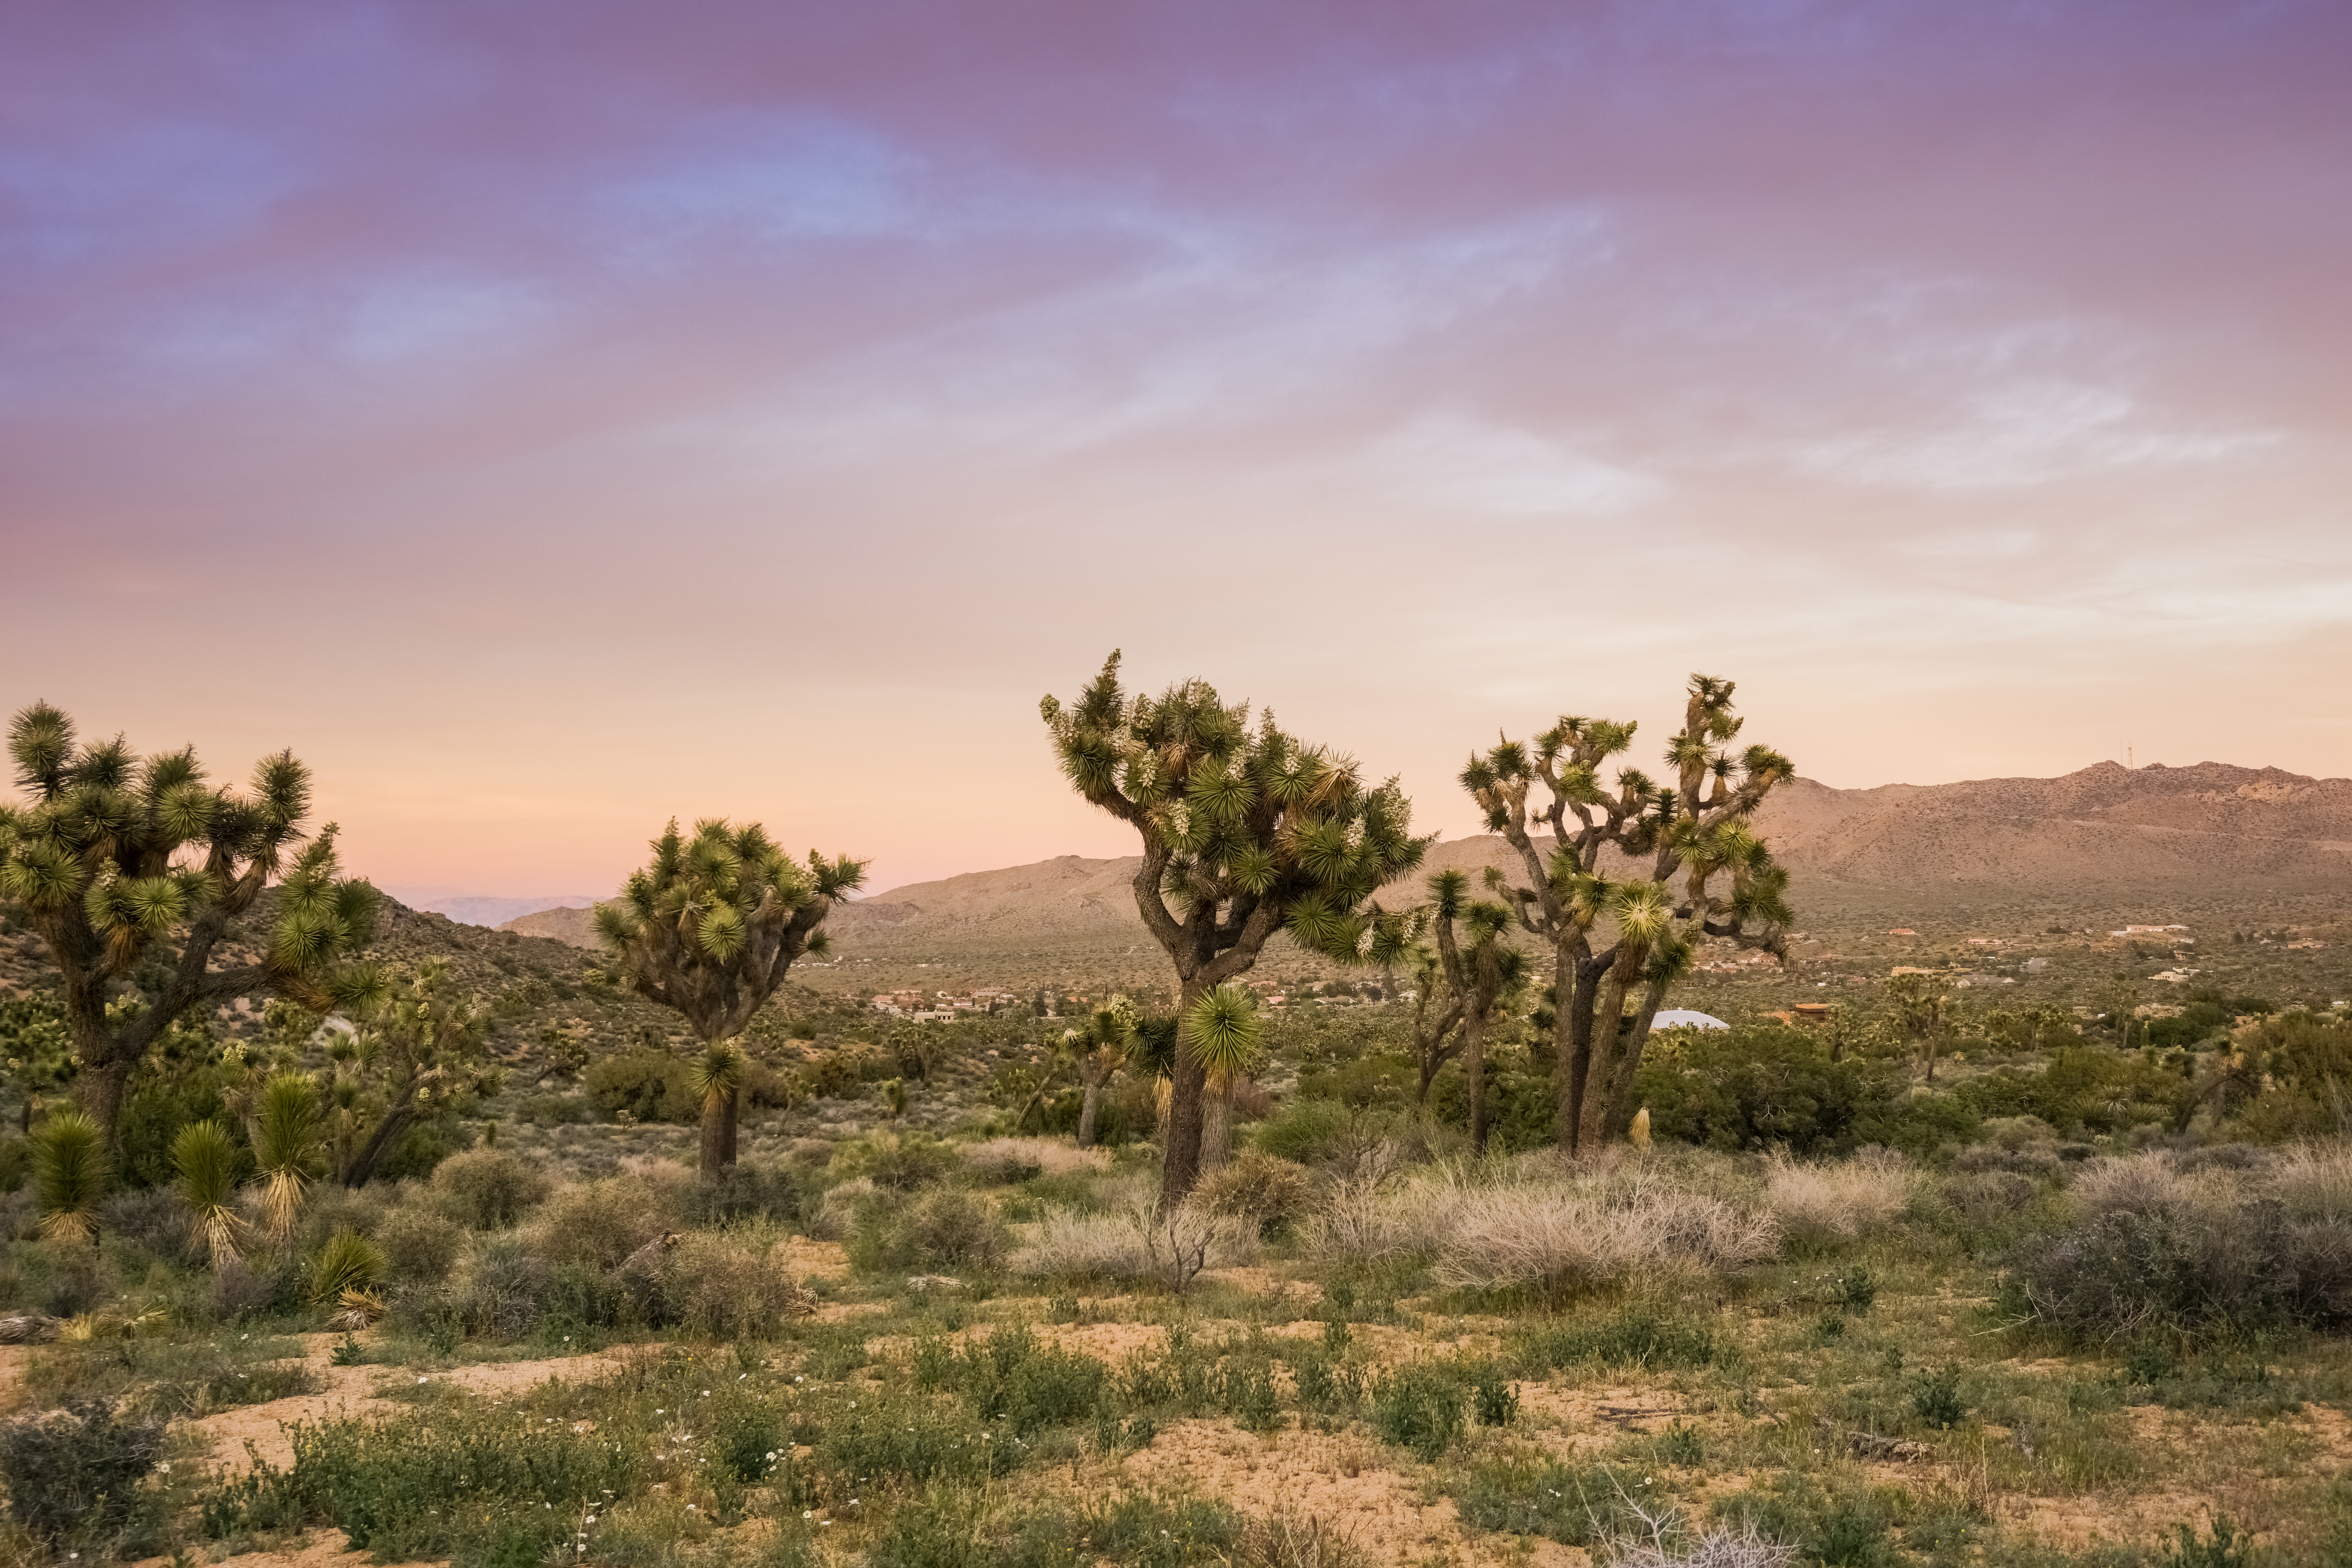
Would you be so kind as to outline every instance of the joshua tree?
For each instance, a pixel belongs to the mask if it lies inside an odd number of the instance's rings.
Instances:
[[[1461,780],[1522,863],[1527,882],[1502,889],[1524,929],[1551,942],[1556,958],[1557,1139],[1570,1152],[1622,1134],[1630,1120],[1632,1089],[1654,1017],[1670,986],[1686,971],[1696,942],[1709,936],[1782,954],[1789,913],[1783,899],[1786,879],[1748,820],[1769,791],[1794,773],[1788,758],[1759,744],[1729,752],[1742,722],[1732,710],[1732,682],[1694,675],[1683,729],[1665,750],[1676,781],[1660,785],[1631,767],[1621,770],[1613,794],[1600,784],[1599,767],[1632,743],[1633,723],[1564,717],[1528,744],[1506,740],[1467,764]],[[1601,866],[1604,848],[1633,863],[1631,876]],[[1729,886],[1718,893],[1715,879],[1727,874]]]
[[[1179,1031],[1163,1167],[1163,1203],[1181,1203],[1199,1177],[1207,1070],[1190,1032],[1195,1008],[1204,996],[1247,972],[1276,931],[1286,930],[1303,946],[1345,963],[1391,963],[1407,945],[1402,923],[1368,902],[1381,885],[1416,867],[1430,840],[1410,836],[1410,805],[1393,779],[1371,790],[1362,786],[1355,763],[1282,732],[1268,712],[1253,731],[1247,704],[1227,707],[1205,682],[1190,680],[1154,699],[1121,690],[1116,651],[1073,706],[1047,695],[1040,705],[1064,772],[1085,798],[1138,829],[1144,851],[1132,888],[1144,924],[1171,958],[1179,982]]]
[[[0,806],[0,896],[22,907],[59,971],[68,1028],[81,1068],[74,1092],[111,1149],[129,1074],[169,1026],[184,1014],[241,996],[277,993],[321,1012],[363,1000],[377,983],[370,968],[343,963],[370,937],[377,896],[366,881],[340,878],[331,823],[286,866],[288,852],[302,842],[310,791],[309,772],[288,752],[257,765],[251,796],[209,786],[191,748],[141,760],[119,739],[78,747],[68,716],[43,702],[15,716],[9,747],[29,804]],[[260,961],[213,967],[215,948],[283,869],[273,929]],[[134,1005],[110,1011],[110,991],[152,957],[166,976]]]
[[[632,876],[618,899],[596,906],[599,936],[619,955],[622,984],[629,990],[681,1014],[706,1048],[696,1065],[696,1089],[702,1101],[701,1171],[713,1177],[733,1163],[744,1058],[735,1040],[783,983],[791,964],[803,954],[826,951],[822,923],[838,898],[862,884],[865,863],[844,857],[828,861],[812,851],[804,868],[786,857],[756,822],[738,828],[716,819],[699,821],[692,839],[681,837],[674,819],[652,846],[653,861]]]
[[[1442,975],[1461,1026],[1456,1046],[1465,1064],[1473,1150],[1482,1155],[1486,1149],[1487,1125],[1484,1068],[1486,1043],[1500,1002],[1525,984],[1526,956],[1502,940],[1513,919],[1509,908],[1488,901],[1465,901],[1466,879],[1459,870],[1447,870],[1430,879],[1432,923],[1436,940],[1436,972]],[[1430,1073],[1424,1072],[1421,1091],[1425,1099]],[[1466,945],[1457,932],[1457,921],[1467,932]]]
[[[349,1134],[338,1151],[339,1180],[348,1189],[365,1185],[384,1158],[418,1120],[497,1081],[497,1070],[488,1065],[484,1045],[487,1020],[463,997],[453,994],[446,961],[428,957],[404,987],[387,988],[380,1000],[365,1011],[362,1026],[329,1052],[348,1058],[358,1074],[333,1086],[338,1107],[352,1118]],[[372,1110],[376,1119],[363,1141],[357,1136],[361,1115]],[[359,1091],[345,1107],[346,1089]]]
[[[1077,1069],[1084,1093],[1076,1138],[1078,1147],[1092,1147],[1095,1142],[1101,1093],[1111,1079],[1126,1065],[1138,1018],[1131,1003],[1124,996],[1113,995],[1108,1005],[1091,1013],[1083,1029],[1069,1031],[1066,1037],[1077,1053]]]
[[[1894,974],[1887,983],[1886,991],[1904,1033],[1919,1047],[1927,1083],[1934,1083],[1937,1047],[1950,1032],[1954,1022],[1954,996],[1942,978],[1929,973]]]

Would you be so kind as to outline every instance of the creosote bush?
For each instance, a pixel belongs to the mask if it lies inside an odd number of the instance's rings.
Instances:
[[[1245,1150],[1202,1179],[1192,1200],[1213,1215],[1252,1222],[1263,1231],[1287,1225],[1307,1210],[1313,1197],[1312,1180],[1304,1166],[1256,1150]]]
[[[103,1546],[132,1521],[143,1504],[136,1486],[152,1471],[163,1451],[164,1425],[162,1419],[125,1419],[105,1400],[80,1400],[58,1410],[13,1421],[0,1427],[0,1480],[5,1480],[12,1514],[46,1544],[73,1541]]]
[[[538,1165],[499,1149],[478,1149],[451,1156],[435,1170],[431,1183],[436,1202],[451,1218],[475,1231],[492,1231],[511,1227],[547,1197],[552,1184]]]

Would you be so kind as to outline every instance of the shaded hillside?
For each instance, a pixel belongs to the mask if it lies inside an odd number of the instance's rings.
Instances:
[[[1759,826],[1779,850],[1801,898],[1810,887],[1925,893],[1976,882],[2011,891],[2174,887],[2265,880],[2352,883],[2352,782],[2209,763],[2178,769],[2100,764],[2057,779],[2010,779],[1843,791],[1804,779],[1776,794],[1759,815]],[[836,910],[828,922],[845,952],[970,945],[1000,948],[1144,940],[1129,885],[1139,858],[1091,859],[1075,856],[897,888]],[[1435,845],[1423,870],[1382,891],[1391,906],[1416,900],[1430,871],[1458,868],[1476,878],[1487,866],[1507,866],[1507,848],[1499,838],[1482,836]],[[553,936],[585,916],[559,910],[510,924]]]

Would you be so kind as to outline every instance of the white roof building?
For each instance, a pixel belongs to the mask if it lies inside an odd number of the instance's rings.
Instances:
[[[1727,1029],[1730,1026],[1724,1021],[1699,1011],[1689,1009],[1666,1009],[1655,1014],[1653,1023],[1653,1028],[1691,1027],[1709,1030]]]

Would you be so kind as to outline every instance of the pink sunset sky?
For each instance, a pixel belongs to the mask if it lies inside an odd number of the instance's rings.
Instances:
[[[1035,710],[1041,693],[1073,694],[1115,645],[1145,686],[1197,674],[1407,783],[1426,828],[1476,830],[1452,775],[1469,750],[1568,710],[1643,719],[1634,761],[1651,764],[1692,669],[1737,678],[1749,731],[1833,785],[2062,773],[2106,758],[2352,773],[2352,12],[2339,4],[89,4],[0,16],[0,706],[46,699],[149,750],[192,741],[225,773],[286,745],[311,763],[352,866],[398,891],[605,892],[669,815],[759,816],[788,843],[872,857],[872,887],[1131,843],[1059,782]]]

